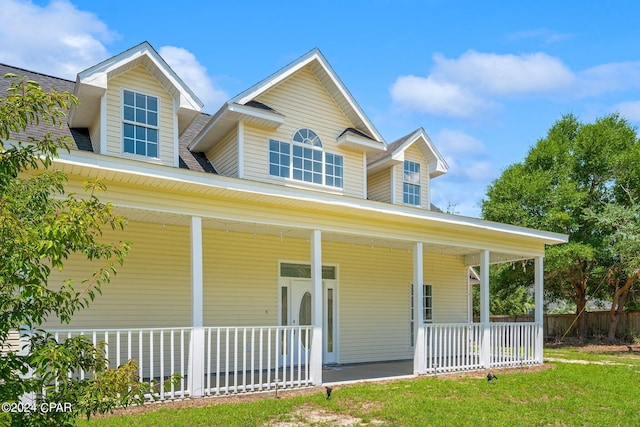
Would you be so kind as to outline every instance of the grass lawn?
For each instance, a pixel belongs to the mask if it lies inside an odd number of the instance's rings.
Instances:
[[[344,426],[472,426],[480,425],[499,426],[629,426],[640,425],[640,400],[638,394],[640,379],[640,355],[636,353],[592,353],[578,349],[563,348],[559,349],[545,349],[545,358],[553,359],[547,369],[527,369],[493,372],[499,377],[492,385],[479,373],[456,376],[423,377],[413,380],[343,386],[335,389],[331,400],[326,400],[322,390],[312,394],[279,399],[267,394],[263,399],[245,402],[176,409],[160,409],[136,415],[125,415],[79,422],[80,426]]]

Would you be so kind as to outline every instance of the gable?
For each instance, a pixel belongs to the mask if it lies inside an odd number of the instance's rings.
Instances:
[[[163,165],[175,166],[175,155],[177,147],[177,141],[174,137],[173,98],[145,67],[138,66],[110,80],[106,92],[106,123],[105,127],[106,133],[104,153],[111,155],[144,159],[140,156],[123,154],[122,131],[122,98],[123,90],[128,90],[158,98],[158,158]]]

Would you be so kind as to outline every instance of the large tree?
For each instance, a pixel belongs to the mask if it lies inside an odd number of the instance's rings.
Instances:
[[[629,257],[620,258],[619,247],[612,238],[612,230],[630,230],[619,221],[608,225],[603,221],[613,207],[630,207],[637,196],[639,174],[636,167],[632,167],[638,156],[638,143],[635,129],[617,114],[609,115],[587,124],[581,123],[574,115],[564,116],[551,127],[546,136],[538,141],[529,151],[523,162],[511,165],[489,186],[486,197],[482,204],[482,214],[485,219],[569,234],[569,243],[547,249],[545,267],[545,290],[552,299],[571,300],[576,304],[576,313],[579,317],[578,334],[583,338],[586,333],[586,318],[583,314],[589,298],[613,298],[613,292],[606,292],[610,287],[627,292],[630,287],[615,285],[614,277],[624,281],[624,276],[611,274],[615,270],[634,271]]]
[[[37,138],[25,138],[25,131],[34,126],[66,127],[65,112],[78,101],[72,94],[53,90],[44,91],[38,83],[7,74],[10,84],[5,97],[0,97],[0,401],[3,405],[0,424],[24,425],[74,425],[77,415],[109,410],[117,405],[124,405],[144,398],[144,386],[139,386],[135,364],[128,363],[116,370],[107,369],[104,353],[85,337],[76,337],[59,342],[40,328],[45,320],[55,318],[68,323],[75,312],[88,306],[123,260],[129,246],[127,242],[104,242],[102,228],[121,229],[125,219],[114,213],[113,206],[98,199],[95,193],[104,187],[96,179],[86,183],[86,195],[65,194],[66,175],[52,167],[58,151],[67,149],[71,141],[66,137],[54,137],[52,132]],[[49,275],[54,269],[63,271],[65,260],[71,256],[83,257],[98,266],[94,273],[82,283],[64,282],[54,284]],[[16,331],[21,331],[23,343],[28,344],[24,352],[13,351],[8,338]],[[81,369],[89,375],[81,381],[68,375]],[[16,405],[25,395],[34,398],[33,405]],[[46,406],[57,403],[71,405],[62,407]]]

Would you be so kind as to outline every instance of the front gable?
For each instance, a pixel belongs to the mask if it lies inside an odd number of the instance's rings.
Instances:
[[[79,73],[77,77],[74,93],[80,100],[80,105],[71,109],[69,116],[69,128],[88,129],[91,138],[93,151],[114,156],[130,157],[176,167],[179,167],[179,137],[200,114],[202,103],[148,43],[145,42]]]
[[[296,61],[227,102],[215,115],[188,147],[193,151],[203,151],[220,172],[233,176],[277,184],[332,192],[360,198],[366,198],[366,156],[386,150],[386,143],[340,81],[318,50],[313,50]],[[301,130],[315,134],[322,143],[313,147],[295,146],[294,135]]]

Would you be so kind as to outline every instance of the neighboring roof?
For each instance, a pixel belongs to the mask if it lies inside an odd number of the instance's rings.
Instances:
[[[71,128],[65,125],[61,127],[53,127],[42,121],[39,123],[31,125],[23,132],[12,134],[11,138],[17,141],[28,142],[30,137],[40,139],[47,133],[51,132],[53,137],[65,136],[70,138],[73,143],[72,150],[87,151],[93,151],[89,133],[87,128]],[[192,153],[186,148],[193,138],[210,118],[209,114],[199,113],[180,137],[179,157],[180,167],[196,171],[212,173],[216,173],[215,169],[202,153]],[[59,91],[74,92],[76,82],[3,64],[0,64],[0,97],[4,97],[11,81],[1,77],[10,73],[38,82],[45,91],[54,88]]]
[[[373,173],[404,161],[404,154],[406,150],[414,144],[418,144],[418,148],[420,149],[428,163],[429,167],[429,174],[431,178],[439,176],[448,172],[449,168],[444,158],[437,149],[426,132],[422,127],[388,145],[386,152],[378,153],[372,156],[367,159],[368,167],[368,172]]]
[[[336,74],[318,48],[312,50],[273,74],[234,97],[224,104],[212,118],[210,123],[204,128],[202,133],[194,139],[190,149],[206,150],[214,143],[216,138],[211,135],[224,134],[232,124],[232,120],[237,120],[237,118],[228,113],[232,110],[238,111],[241,106],[249,106],[275,113],[272,109],[257,102],[256,98],[273,88],[293,75],[304,67],[309,66],[321,83],[326,89],[336,104],[353,125],[358,134],[358,138],[349,140],[345,139],[345,144],[361,144],[364,149],[376,152],[385,150],[386,145],[383,138]],[[275,127],[280,126],[276,117],[267,117],[271,122],[266,125]],[[248,117],[253,118],[252,111],[247,111]],[[225,127],[222,131],[215,129]]]

